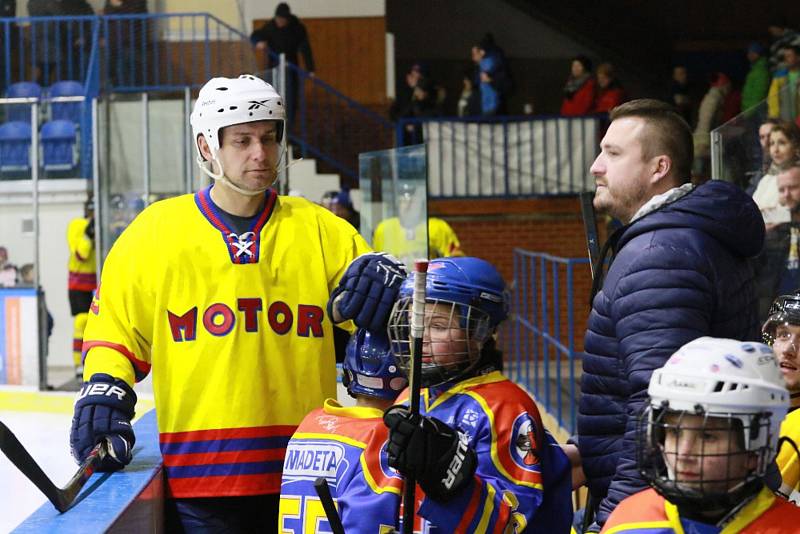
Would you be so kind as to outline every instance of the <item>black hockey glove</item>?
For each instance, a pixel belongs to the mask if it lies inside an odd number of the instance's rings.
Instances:
[[[426,495],[438,501],[445,502],[451,499],[471,482],[477,466],[477,455],[467,442],[467,438],[436,418],[412,415],[407,406],[392,406],[384,413],[384,423],[389,429],[389,439],[387,447],[389,465],[404,475],[413,474]]]
[[[108,451],[97,471],[113,471],[121,469],[131,461],[135,438],[131,423],[133,417],[136,398],[134,391],[123,381],[106,374],[93,374],[88,382],[84,382],[83,386],[77,397],[71,429],[70,442],[72,455],[78,463],[82,463],[96,444],[107,438],[109,444]]]
[[[358,327],[376,331],[384,330],[400,288],[407,275],[405,265],[393,256],[385,253],[366,253],[356,258],[349,266],[331,295],[328,305],[328,313],[334,323],[352,319]],[[334,311],[334,305],[338,314],[338,320],[333,320],[337,315]]]

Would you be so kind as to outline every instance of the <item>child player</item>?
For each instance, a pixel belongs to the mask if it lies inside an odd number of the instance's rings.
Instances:
[[[501,373],[502,355],[496,348],[494,337],[498,326],[507,316],[508,301],[505,283],[499,273],[489,262],[473,257],[451,257],[432,260],[429,264],[426,285],[421,385],[421,415],[412,415],[407,406],[393,406],[383,418],[390,431],[388,450],[389,464],[404,475],[413,473],[425,495],[416,513],[426,521],[425,532],[516,532],[556,534],[569,532],[572,516],[570,464],[561,449],[544,429],[536,406],[530,396]],[[388,327],[392,350],[400,365],[408,374],[410,367],[410,317],[414,279],[410,276],[401,287],[400,296],[390,316]]]
[[[639,420],[636,435],[640,469],[652,487],[630,496],[621,502],[604,525],[603,533],[713,534],[722,533],[762,534],[792,531],[800,522],[800,510],[765,487],[764,479],[775,456],[779,428],[787,409],[789,397],[771,349],[760,343],[703,337],[683,345],[651,378],[648,391],[650,400]]]
[[[333,399],[327,399],[323,407],[308,413],[287,445],[282,477],[279,516],[279,532],[311,533],[321,529],[329,533],[326,517],[314,487],[317,477],[326,477],[346,534],[379,534],[392,532],[396,528],[403,480],[389,469],[381,450],[385,445],[388,433],[382,422],[383,412],[407,385],[405,377],[397,367],[385,333],[360,329],[349,340],[343,365],[343,383],[356,402],[355,407],[343,407]]]

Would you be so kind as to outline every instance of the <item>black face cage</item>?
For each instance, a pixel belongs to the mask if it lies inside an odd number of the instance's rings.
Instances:
[[[465,376],[476,367],[480,359],[481,348],[490,337],[489,315],[476,307],[438,299],[426,299],[424,325],[422,374],[420,382],[423,387],[430,387],[457,380]],[[392,352],[404,373],[409,374],[411,367],[411,315],[412,299],[407,296],[396,301],[389,319],[387,328]]]
[[[735,413],[721,414],[705,414],[701,406],[697,406],[694,413],[681,410],[671,410],[667,407],[657,408],[648,405],[637,421],[636,439],[637,461],[642,475],[661,495],[674,504],[687,510],[705,511],[714,510],[729,510],[760,490],[763,478],[775,452],[772,446],[775,436],[770,435],[770,414]],[[678,452],[665,451],[665,440],[668,433],[679,436],[686,432],[695,432],[704,437],[712,430],[723,430],[716,427],[707,427],[708,419],[728,420],[727,428],[735,430],[735,438],[729,440],[725,451],[713,453],[708,451],[705,440],[700,440],[700,450],[691,454],[679,450],[683,458],[688,458],[699,472],[697,478],[685,477],[674,469],[678,464]],[[716,476],[703,472],[703,460],[711,458],[723,460],[726,465],[725,472]],[[703,422],[698,426],[682,420],[687,415],[703,415]],[[756,467],[741,475],[741,468],[752,456],[756,457]],[[676,421],[666,422],[669,414],[678,416]]]

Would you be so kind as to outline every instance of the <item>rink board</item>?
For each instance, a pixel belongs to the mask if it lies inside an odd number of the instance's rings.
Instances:
[[[114,473],[95,473],[86,484],[78,498],[79,502],[64,514],[60,514],[48,501],[16,528],[14,534],[52,532],[63,534],[77,533],[88,534],[107,532],[163,532],[163,515],[164,485],[161,454],[159,449],[155,410],[150,410],[134,424],[136,439],[132,463],[122,471]]]

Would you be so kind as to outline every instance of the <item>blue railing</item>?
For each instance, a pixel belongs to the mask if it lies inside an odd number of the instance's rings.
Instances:
[[[576,338],[583,338],[583,329],[576,329],[576,301],[581,301],[576,292],[576,281],[585,282],[588,275],[588,259],[558,257],[547,254],[514,249],[514,283],[512,301],[513,320],[507,335],[512,338],[506,369],[508,376],[532,393],[563,429],[571,433],[576,430],[576,416],[579,388],[575,386],[579,379],[580,367],[578,360],[583,354],[576,349]],[[582,308],[577,313],[586,314]]]
[[[348,97],[319,78],[310,75],[307,71],[292,63],[287,63],[286,84],[287,98],[292,98],[293,87],[296,87],[296,104],[290,103],[289,112],[294,118],[290,125],[290,139],[298,145],[303,156],[310,155],[327,164],[345,177],[345,186],[358,187],[358,154],[388,148],[395,146],[394,124],[383,116]]]
[[[460,198],[562,195],[574,194],[592,188],[595,183],[588,170],[596,156],[600,138],[607,122],[606,114],[582,117],[539,116],[477,117],[406,118],[398,120],[396,136],[403,145],[425,142],[428,147],[428,170],[429,195],[434,198]]]

